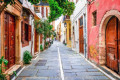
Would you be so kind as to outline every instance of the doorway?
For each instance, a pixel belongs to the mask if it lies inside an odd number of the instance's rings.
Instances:
[[[4,37],[5,43],[5,59],[9,60],[8,61],[8,65],[7,68],[9,68],[15,64],[15,17],[12,15],[6,12],[5,14],[4,21],[5,33]]]
[[[118,19],[118,17],[117,19],[114,15],[113,18],[112,16],[107,24],[106,31],[106,66],[116,72],[118,72],[118,63],[120,51],[120,21]]]

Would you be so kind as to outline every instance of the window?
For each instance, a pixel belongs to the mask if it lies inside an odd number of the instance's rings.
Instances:
[[[97,22],[97,11],[95,11],[92,13],[93,17],[93,26],[96,26]]]
[[[37,6],[35,6],[34,9],[36,13],[39,13],[40,11],[39,7]]]
[[[82,26],[83,26],[83,18],[82,16],[79,20],[79,25]]]
[[[48,17],[48,10],[46,6],[46,17]]]
[[[28,24],[25,24],[25,41],[28,41]]]
[[[42,12],[42,17],[44,17],[44,7],[40,8],[43,10],[41,10]]]
[[[38,7],[35,7],[35,9],[38,9]]]
[[[22,46],[24,47],[28,45],[29,45],[29,41],[31,41],[31,27],[28,23],[27,25],[27,22],[23,21],[21,23],[21,36]]]

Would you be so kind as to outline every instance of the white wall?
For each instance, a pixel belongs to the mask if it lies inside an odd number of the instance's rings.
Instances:
[[[86,36],[85,33],[85,28],[87,28],[87,19],[86,17],[86,22],[84,22],[85,21],[84,18],[84,14],[85,14],[87,18],[87,4],[86,6],[87,2],[86,0],[79,0],[75,6],[76,6],[72,16],[71,15],[71,20],[72,26],[71,24],[72,28],[74,25],[75,35],[75,49],[71,48],[74,50],[78,53],[79,53],[79,20],[83,15],[83,25],[84,27],[83,26],[84,30],[83,28],[84,32],[83,34],[85,35],[83,36]],[[86,27],[84,24],[86,23]],[[73,1],[75,2],[76,0]],[[73,48],[73,43],[72,45]],[[73,38],[72,41],[73,42]],[[77,22],[77,23],[76,24],[76,22]],[[87,37],[85,37],[85,38],[86,38]],[[85,52],[85,51],[84,50],[84,52]]]
[[[42,19],[47,19],[46,12],[46,6],[44,6],[44,17],[42,17],[42,9],[43,8],[39,7],[40,12],[39,13],[35,13]],[[50,9],[51,8],[47,7],[48,11],[48,16],[50,12]]]
[[[34,56],[34,35],[33,37],[34,33],[34,18],[33,20],[32,15],[30,15],[29,22],[29,23],[31,26],[31,41],[29,41],[29,45],[24,47],[22,47],[22,41],[21,44],[21,60],[23,60],[23,55],[26,50],[30,52],[31,52],[31,46],[32,48],[32,56]]]
[[[61,41],[63,44],[64,39],[65,41],[64,29],[64,23],[61,22]]]
[[[21,44],[21,60],[23,60],[23,55],[26,50],[30,52],[31,52],[31,46],[32,48],[32,54],[34,57],[34,20],[33,15],[30,15],[29,19],[29,23],[31,26],[31,41],[29,41],[29,45],[24,47],[22,47],[22,41]],[[32,11],[34,11],[34,7],[35,6],[31,5],[31,3],[30,3],[25,0],[23,0],[23,6],[30,9]]]

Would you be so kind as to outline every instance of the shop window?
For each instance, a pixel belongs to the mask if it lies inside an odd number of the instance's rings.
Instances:
[[[93,17],[93,26],[96,26],[97,22],[97,11],[95,11],[92,13]]]

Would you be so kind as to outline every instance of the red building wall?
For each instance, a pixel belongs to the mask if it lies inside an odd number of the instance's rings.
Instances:
[[[88,55],[89,59],[97,63],[99,63],[99,30],[101,21],[106,13],[107,12],[111,10],[116,10],[120,11],[120,0],[96,0],[92,2],[90,3],[92,4],[88,4],[88,11],[87,9],[88,13],[88,24],[87,22],[88,28]],[[92,26],[94,25],[92,24],[93,22],[93,18],[92,13],[95,11],[97,11],[97,24],[96,26]],[[88,0],[90,1],[92,0]]]

